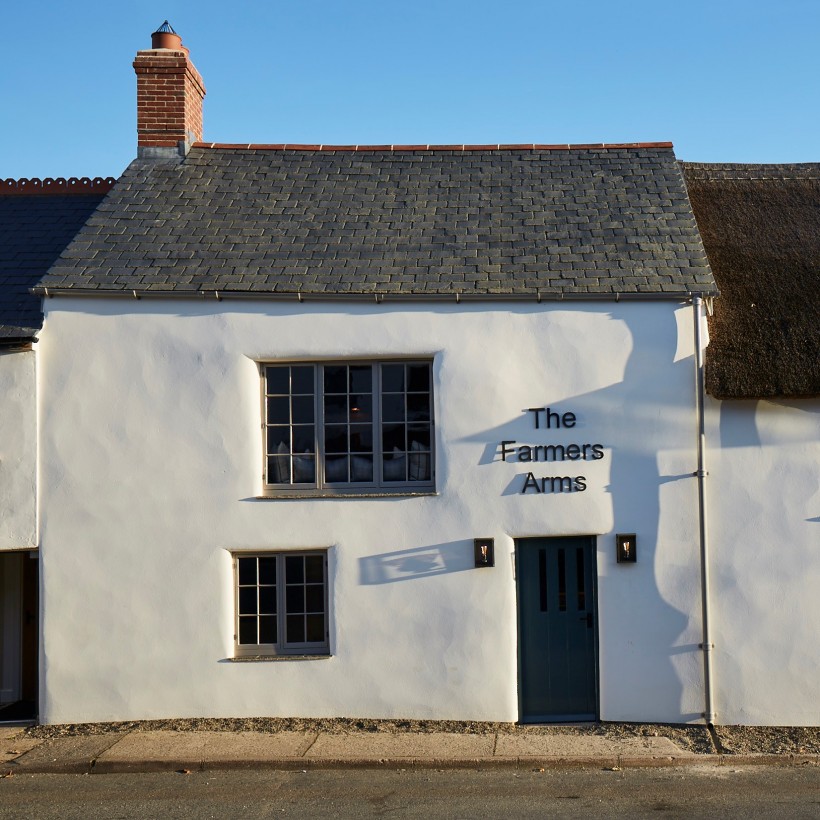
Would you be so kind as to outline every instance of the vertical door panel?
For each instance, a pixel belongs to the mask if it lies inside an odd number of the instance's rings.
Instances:
[[[0,553],[0,705],[17,702],[21,696],[21,648],[22,626],[21,612],[22,588],[22,565],[20,552]]]

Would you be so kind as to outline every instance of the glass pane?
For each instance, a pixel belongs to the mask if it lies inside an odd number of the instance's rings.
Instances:
[[[431,458],[429,453],[422,452],[413,447],[410,452],[408,458],[408,479],[412,481],[429,481],[431,478]]]
[[[290,483],[290,458],[286,455],[279,455],[268,458],[267,484],[286,484]]]
[[[372,392],[372,367],[369,365],[355,365],[349,367],[349,386],[350,392]]]
[[[585,588],[584,553],[584,549],[580,547],[576,549],[576,563],[577,585],[577,607],[578,611],[586,611]]]
[[[257,580],[256,557],[245,557],[243,558],[238,558],[239,582],[240,585],[256,584]]]
[[[350,410],[350,419],[351,423],[358,422],[366,422],[372,420],[372,399],[371,395],[358,394],[350,396],[349,404]]]
[[[539,586],[540,608],[541,612],[548,612],[547,586],[547,574],[546,549],[539,549]]]
[[[351,474],[351,482],[371,482],[373,479],[373,459],[372,455],[353,455],[350,460]]]
[[[304,615],[289,615],[286,619],[286,629],[287,633],[286,638],[287,642],[292,643],[303,643],[305,640]]]
[[[324,615],[310,615],[306,617],[307,629],[306,642],[324,642],[325,638]]]
[[[558,572],[558,607],[560,611],[566,611],[566,577],[565,550],[561,548],[557,550]]]
[[[383,477],[385,481],[406,481],[406,455],[403,453],[395,453],[391,455],[384,456],[383,461]]]
[[[420,365],[408,365],[408,391],[418,391],[425,392],[429,391],[429,377],[430,367],[427,363]]]
[[[276,616],[259,617],[259,644],[274,644],[277,642],[276,629]]]
[[[314,390],[314,368],[311,364],[307,366],[295,366],[291,368],[292,372],[292,387],[291,392],[294,394],[313,394]]]
[[[325,428],[325,453],[344,453],[348,452],[348,446],[347,425],[327,425]]]
[[[428,421],[430,418],[430,405],[429,394],[408,394],[407,401],[407,412],[409,421]]]
[[[347,393],[347,366],[336,366],[326,365],[324,368],[324,389],[325,393]]]
[[[269,394],[289,394],[289,368],[286,366],[278,366],[276,367],[266,367],[266,392]]]
[[[408,425],[408,433],[407,433],[410,449],[419,449],[427,451],[431,451],[431,438],[429,425],[420,425]]]
[[[289,402],[288,396],[280,396],[278,397],[269,397],[267,400],[267,422],[270,424],[286,424],[290,423]]]
[[[382,436],[383,450],[385,455],[398,451],[402,452],[406,450],[405,433],[405,426],[401,424],[384,424],[382,427]]]
[[[381,388],[383,393],[392,392],[402,392],[404,389],[404,365],[400,364],[393,364],[389,365],[382,365],[382,386]]]
[[[347,396],[325,396],[324,405],[325,423],[342,422],[347,422]]]
[[[324,570],[323,572],[324,557],[320,555],[310,555],[305,557],[305,580],[310,583],[324,582]]]
[[[373,442],[372,425],[351,425],[350,430],[350,450],[353,452],[364,452],[368,453],[372,452],[373,446]]]
[[[287,583],[304,583],[304,558],[300,555],[295,556],[285,556],[285,578]]]
[[[255,616],[251,617],[244,617],[239,619],[239,644],[257,644],[257,620]]]
[[[239,615],[255,615],[257,612],[257,589],[254,585],[253,587],[240,587],[239,592]]]
[[[294,483],[315,483],[316,479],[315,466],[315,457],[311,455],[295,455],[292,460],[293,464],[293,479]]]
[[[404,421],[405,415],[405,397],[402,393],[398,395],[382,395],[382,420],[385,422],[398,421]]]
[[[320,584],[314,584],[305,586],[306,595],[305,600],[306,607],[305,612],[322,613],[324,610],[324,587]]]
[[[293,423],[309,424],[313,423],[315,410],[314,405],[314,400],[312,396],[297,396],[292,399],[292,419]]]
[[[337,456],[333,457],[327,457],[325,463],[325,480],[328,482],[348,482],[348,460],[347,456]]]
[[[286,426],[274,426],[267,428],[267,451],[269,455],[282,454],[290,452],[290,428]]]
[[[305,594],[304,596],[305,587],[301,585],[288,585],[286,588],[286,612],[289,614],[305,612]]]
[[[294,454],[299,453],[313,453],[315,449],[315,433],[313,425],[293,425],[293,442],[292,451]]]
[[[276,584],[276,557],[261,557],[258,559],[259,563],[259,584]]]
[[[273,586],[259,587],[259,613],[268,615],[275,614],[277,610],[276,603],[276,587]]]

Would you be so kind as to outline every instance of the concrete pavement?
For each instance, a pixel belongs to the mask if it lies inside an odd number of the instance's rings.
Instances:
[[[731,761],[732,765],[747,763],[820,764],[820,755],[738,755],[700,754],[683,749],[667,736],[611,738],[595,734],[573,734],[406,732],[328,732],[304,731],[259,732],[138,730],[38,739],[25,736],[23,727],[1,726],[0,731],[0,776],[34,773],[113,773],[265,768],[278,770],[337,768],[483,768],[503,766],[532,769],[566,767],[611,768],[674,766]]]

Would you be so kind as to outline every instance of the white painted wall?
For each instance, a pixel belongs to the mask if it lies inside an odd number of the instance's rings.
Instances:
[[[820,399],[787,401],[708,401],[710,544],[713,585],[716,703],[719,722],[726,724],[820,725],[820,521]]]
[[[15,549],[31,549],[36,542],[36,388],[35,355],[34,351],[14,352],[0,352],[0,550]]]
[[[514,721],[518,718],[516,608],[512,555],[515,537],[584,534],[598,535],[601,718],[605,720],[698,720],[703,708],[700,642],[691,307],[662,303],[550,305],[388,305],[66,299],[48,299],[41,345],[41,532],[44,674],[40,720],[52,722],[193,716],[315,716],[428,717]],[[258,359],[377,357],[392,355],[434,356],[437,439],[437,497],[381,499],[256,500],[262,485]],[[233,610],[230,550],[330,547],[332,659],[234,664],[232,657]],[[500,462],[498,443],[504,438],[530,443],[601,442],[607,450],[603,461],[539,465],[542,475],[584,473],[589,490],[571,495],[520,495],[525,465]],[[384,568],[408,549],[436,556],[447,572],[382,581]],[[533,430],[524,408],[546,406],[576,413],[579,425],[564,437]],[[639,563],[615,565],[614,532],[637,532]],[[496,568],[472,570],[472,538],[496,538]]]

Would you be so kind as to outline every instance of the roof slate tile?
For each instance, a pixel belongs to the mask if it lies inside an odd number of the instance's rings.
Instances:
[[[192,292],[199,289],[262,293],[364,293],[381,291],[421,296],[467,289],[486,294],[534,294],[543,291],[571,294],[630,291],[650,293],[716,291],[672,149],[657,147],[574,150],[315,151],[265,150],[194,147],[183,162],[134,161],[92,219],[40,284],[67,290],[82,290],[107,279],[107,289]],[[637,266],[666,270],[665,279],[632,276]]]
[[[58,195],[38,193],[31,195],[0,195],[0,345],[5,341],[33,339],[42,325],[41,299],[30,292],[75,235],[103,198],[103,194],[85,194],[73,193]],[[70,266],[61,272],[56,272],[52,281],[62,287],[64,279],[74,281],[74,267]],[[94,237],[89,235],[80,241],[88,242]],[[81,260],[79,255],[72,263]]]

